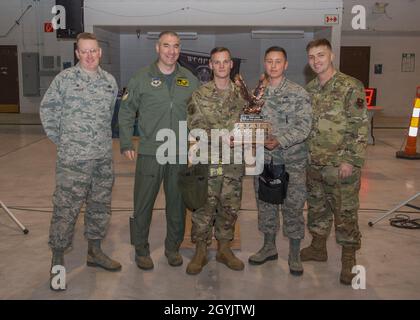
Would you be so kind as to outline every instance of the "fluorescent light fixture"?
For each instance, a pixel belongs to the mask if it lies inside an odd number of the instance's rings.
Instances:
[[[252,30],[251,33],[251,38],[256,39],[291,39],[304,38],[304,31],[302,30]]]
[[[194,40],[198,38],[198,36],[197,32],[177,32],[181,40]],[[147,39],[158,39],[160,32],[147,32]]]

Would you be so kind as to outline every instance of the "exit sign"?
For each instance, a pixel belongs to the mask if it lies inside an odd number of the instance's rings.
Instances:
[[[44,22],[44,31],[45,33],[49,33],[54,32],[53,26],[51,22]]]
[[[328,25],[332,25],[340,23],[339,22],[339,15],[337,14],[329,14],[324,16],[324,24]]]

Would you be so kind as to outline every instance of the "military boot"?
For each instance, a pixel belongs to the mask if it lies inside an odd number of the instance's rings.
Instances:
[[[181,266],[183,263],[183,259],[179,251],[166,251],[165,249],[165,256],[167,257],[169,265],[176,267],[177,266]]]
[[[266,233],[265,235],[264,233],[264,244],[262,248],[255,254],[250,256],[248,260],[249,264],[256,265],[260,265],[270,260],[274,260],[278,259],[278,255],[276,247],[276,243],[275,241],[276,235],[274,234],[270,234]]]
[[[154,265],[152,260],[149,254],[145,255],[141,253],[140,247],[136,247],[135,252],[135,261],[138,268],[145,270],[150,270],[154,268]]]
[[[54,249],[52,251],[52,257],[50,273],[50,289],[54,291],[62,291],[66,290],[65,286],[64,288],[58,287],[59,288],[54,288],[52,284],[53,279],[57,274],[52,272],[53,267],[57,265],[65,266],[64,265],[64,250]]]
[[[88,249],[87,262],[87,266],[94,267],[100,267],[106,270],[111,271],[118,271],[122,268],[121,264],[113,260],[103,253],[101,249],[101,240],[88,240]]]
[[[327,254],[326,241],[326,237],[321,237],[317,235],[313,235],[312,241],[310,246],[305,248],[301,250],[300,255],[301,261],[327,261],[328,258]]]
[[[207,256],[207,246],[206,242],[202,241],[198,241],[196,245],[196,249],[195,254],[190,262],[187,267],[186,272],[188,274],[193,275],[197,274],[201,272],[203,267],[208,263]]]
[[[218,241],[218,250],[216,256],[216,261],[220,262],[224,264],[231,269],[239,271],[244,269],[244,263],[239,259],[235,256],[230,248],[230,241],[224,240],[220,240],[222,241]]]
[[[342,267],[340,275],[340,282],[343,284],[348,285],[352,285],[352,281],[353,277],[357,274],[352,273],[352,269],[356,264],[355,253],[355,249],[351,247],[344,247],[343,245],[342,250],[342,257],[341,259],[342,263]]]
[[[301,240],[299,239],[289,239],[289,254],[288,261],[290,273],[295,276],[301,276],[303,273],[303,268],[300,257],[300,244]]]

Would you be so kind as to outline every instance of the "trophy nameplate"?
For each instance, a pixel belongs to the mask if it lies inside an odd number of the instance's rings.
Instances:
[[[260,114],[265,101],[261,99],[264,92],[266,84],[265,77],[261,78],[257,87],[252,94],[249,93],[245,83],[240,75],[236,75],[235,80],[235,84],[239,87],[242,96],[247,103],[244,107],[244,113],[240,117],[240,121],[234,124],[234,132],[242,135],[242,143],[264,143],[260,138],[257,142],[257,129],[264,130],[264,140],[267,140],[268,136],[271,135],[271,123],[266,120],[264,116]]]

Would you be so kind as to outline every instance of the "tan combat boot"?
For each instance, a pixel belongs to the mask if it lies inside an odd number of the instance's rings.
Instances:
[[[218,251],[216,255],[216,261],[220,262],[224,264],[231,269],[239,271],[244,269],[244,263],[234,255],[230,248],[230,241],[224,240],[220,240],[222,241],[218,241]]]
[[[152,259],[148,250],[145,250],[145,246],[135,246],[135,262],[138,268],[142,269],[143,270],[150,270],[154,268],[154,264]]]
[[[265,235],[264,233],[264,243],[262,248],[256,253],[250,256],[248,260],[249,264],[254,265],[259,265],[263,264],[268,261],[272,260],[276,260],[278,259],[278,255],[277,251],[275,237],[276,239],[276,234],[270,234],[266,233]]]
[[[328,258],[327,253],[326,243],[326,239],[325,237],[321,237],[317,235],[313,235],[312,241],[310,246],[303,249],[300,252],[301,261],[327,261]]]
[[[88,247],[87,266],[94,267],[100,267],[108,271],[120,271],[122,267],[121,264],[114,260],[113,260],[103,253],[100,246],[102,240],[88,240]]]
[[[201,272],[203,267],[208,263],[207,256],[207,246],[206,242],[202,241],[198,241],[196,245],[196,249],[195,254],[190,262],[187,267],[186,272],[186,273],[191,275],[195,275]]]
[[[300,257],[299,250],[300,252],[300,244],[301,240],[299,239],[289,239],[289,256],[288,260],[289,268],[290,273],[295,276],[301,276],[304,272]]]
[[[352,281],[353,277],[357,274],[352,273],[352,269],[356,264],[355,253],[355,249],[351,247],[344,247],[343,245],[342,250],[342,257],[341,259],[342,263],[342,267],[340,277],[340,282],[343,284],[348,285],[352,285]]]
[[[174,267],[179,266],[181,266],[183,263],[183,259],[179,251],[170,252],[165,250],[165,256],[166,256],[168,260],[168,264]]]

